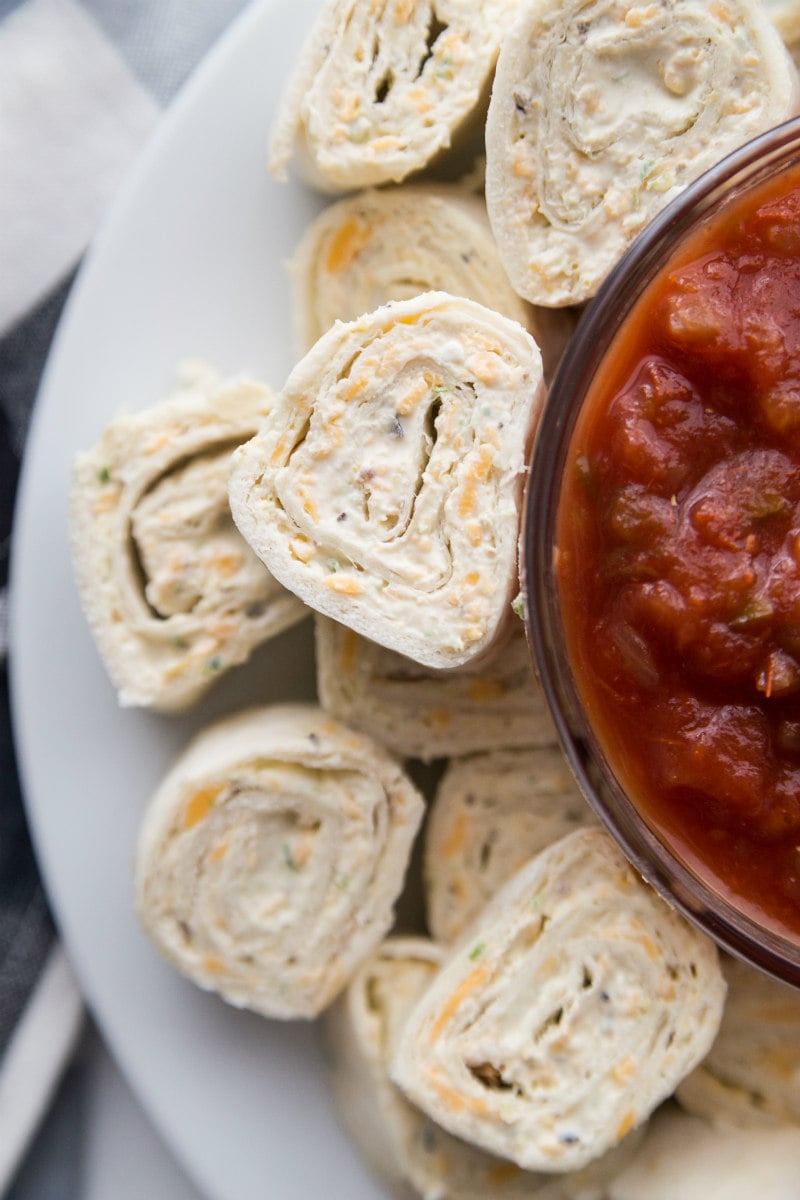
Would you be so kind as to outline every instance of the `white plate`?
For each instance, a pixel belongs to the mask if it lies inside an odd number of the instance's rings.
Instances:
[[[279,388],[293,363],[284,261],[321,201],[296,184],[278,185],[265,170],[267,133],[278,91],[316,8],[315,0],[273,0],[248,10],[194,77],[159,130],[89,256],[61,325],[35,413],[18,505],[13,560],[13,695],[18,746],[34,838],[55,913],[89,1002],[128,1079],[188,1172],[216,1200],[303,1200],[322,1195],[370,1200],[382,1195],[339,1130],[330,1109],[318,1032],[314,1025],[274,1023],[234,1010],[189,985],[163,963],[137,928],[133,910],[132,859],[141,813],[157,781],[196,728],[251,701],[309,697],[315,693],[309,622],[267,645],[248,666],[228,675],[200,708],[187,717],[172,718],[119,709],[80,612],[69,559],[66,501],[74,452],[91,445],[116,411],[148,407],[166,392],[179,359],[202,356],[226,373],[245,369]]]

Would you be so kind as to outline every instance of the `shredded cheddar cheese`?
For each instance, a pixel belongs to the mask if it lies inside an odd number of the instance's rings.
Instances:
[[[207,816],[217,799],[224,789],[224,784],[207,786],[199,790],[191,797],[184,808],[183,825],[184,830],[190,830],[200,823]]]

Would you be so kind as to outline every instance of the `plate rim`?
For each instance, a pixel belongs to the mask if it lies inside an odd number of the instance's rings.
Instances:
[[[112,1016],[93,983],[89,959],[63,920],[64,898],[44,832],[45,820],[34,787],[33,738],[22,656],[20,631],[26,628],[21,581],[30,551],[23,544],[23,530],[31,528],[37,481],[37,465],[48,439],[48,424],[58,393],[63,361],[73,335],[73,329],[98,272],[102,275],[106,255],[139,203],[145,186],[196,104],[220,76],[231,70],[248,38],[262,36],[287,0],[249,0],[198,62],[169,104],[164,108],[131,165],[117,193],[80,260],[45,361],[30,418],[17,485],[10,545],[8,585],[8,676],[12,736],[25,813],[43,885],[62,944],[76,973],[84,1001],[102,1034],[103,1040],[143,1111],[180,1166],[202,1193],[224,1200],[240,1195],[216,1186],[190,1153],[178,1130],[144,1082],[130,1054],[130,1047],[122,1045]],[[263,109],[265,175],[267,137],[271,115],[266,102]],[[319,0],[306,0],[306,10],[319,4]],[[64,525],[65,513],[55,514]],[[354,1149],[349,1156],[359,1161]]]

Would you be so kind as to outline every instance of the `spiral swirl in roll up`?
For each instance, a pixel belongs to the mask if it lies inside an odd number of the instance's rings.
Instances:
[[[237,532],[229,512],[227,489],[231,452],[258,429],[272,402],[272,394],[265,386],[247,380],[220,381],[209,371],[191,373],[186,385],[159,406],[113,421],[94,448],[76,459],[71,499],[71,541],[73,562],[82,605],[101,655],[123,705],[141,705],[163,710],[180,709],[196,701],[228,668],[247,659],[256,646],[306,616],[306,609],[271,577]]]
[[[405,1021],[435,977],[442,957],[441,950],[425,938],[394,937],[387,939],[360,969],[326,1018],[326,1033],[333,1064],[333,1096],[340,1119],[374,1170],[392,1186],[392,1194],[408,1200],[410,1182],[416,1194],[428,1200],[580,1200],[599,1200],[606,1195],[606,1186],[636,1150],[635,1138],[578,1173],[556,1176],[526,1171],[448,1134],[425,1113],[411,1105],[389,1078],[388,1073]]]
[[[344,191],[400,180],[430,164],[473,121],[478,130],[484,117],[487,93],[501,40],[520,3],[515,0],[326,0],[300,55],[281,102],[271,139],[270,168],[280,178],[285,177],[286,165],[294,154],[300,174],[311,184],[327,191]]]
[[[715,5],[702,0],[659,0],[638,4],[623,0],[532,0],[505,38],[499,59],[486,128],[487,165],[486,194],[488,211],[503,262],[516,291],[534,303],[556,305],[578,303],[590,297],[636,235],[655,214],[688,183],[748,139],[784,121],[798,110],[798,81],[793,62],[759,0],[729,0]]]
[[[314,1017],[330,1002],[389,929],[424,802],[394,760],[372,742],[340,725],[313,706],[286,705],[249,711],[212,726],[198,736],[168,774],[150,804],[140,832],[136,874],[137,908],[143,927],[162,954],[189,979],[234,1004],[276,1018]]]
[[[258,435],[234,454],[230,486],[231,510],[240,531],[274,576],[311,607],[379,643],[431,668],[460,666],[486,652],[513,617],[510,605],[517,588],[516,554],[525,462],[543,397],[541,357],[533,339],[521,326],[469,300],[434,292],[383,307],[355,321],[335,325],[295,367]]]
[[[720,1024],[725,988],[714,945],[663,903],[634,873],[609,836],[598,828],[570,833],[517,872],[459,940],[405,1025],[391,1074],[411,1100],[452,1133],[531,1170],[568,1171],[581,1167],[613,1147],[643,1122],[705,1055]]]

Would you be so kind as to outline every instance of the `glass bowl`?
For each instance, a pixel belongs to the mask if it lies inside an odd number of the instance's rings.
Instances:
[[[733,891],[696,861],[692,863],[620,782],[619,755],[590,722],[568,644],[559,590],[557,525],[560,496],[573,433],[586,396],[611,351],[620,346],[633,310],[647,289],[697,230],[709,228],[735,199],[800,163],[800,121],[799,117],[751,141],[692,183],[646,227],[608,278],[584,314],[554,378],[539,428],[528,488],[522,546],[522,580],[528,633],[539,677],[551,707],[562,746],[585,797],[631,861],[652,886],[725,949],[782,980],[800,987],[800,939]],[[592,403],[597,402],[597,382]]]

